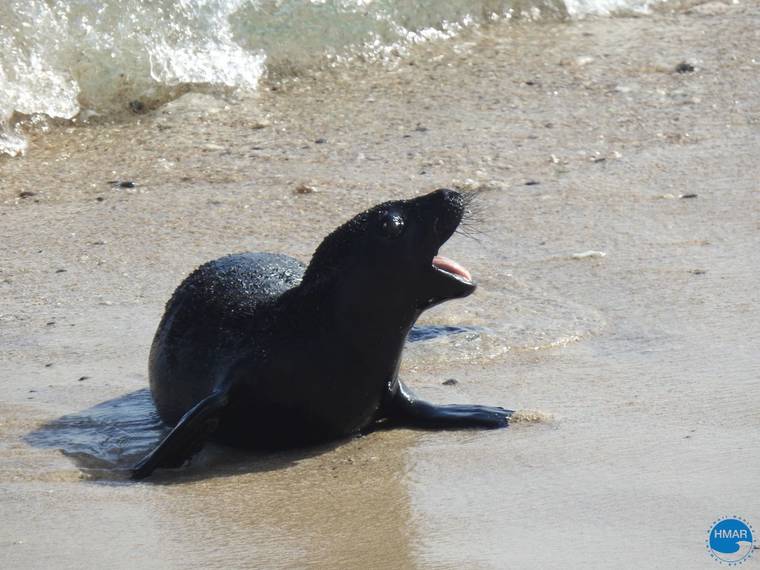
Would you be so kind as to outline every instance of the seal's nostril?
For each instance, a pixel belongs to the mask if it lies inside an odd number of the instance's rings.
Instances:
[[[448,202],[459,202],[462,198],[462,194],[461,194],[455,190],[451,190],[450,188],[439,188],[438,191],[443,199]]]
[[[442,199],[447,208],[463,212],[465,204],[465,200],[463,195],[457,191],[445,188],[442,188],[436,191]]]
[[[441,188],[436,191],[440,194],[444,201],[448,202],[455,201],[460,197],[459,193],[453,190],[446,188]]]

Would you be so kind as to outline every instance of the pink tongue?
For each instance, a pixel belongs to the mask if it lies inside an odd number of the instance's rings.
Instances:
[[[470,272],[465,268],[453,260],[442,256],[435,256],[432,261],[432,265],[447,272],[457,275],[468,281],[472,280]]]

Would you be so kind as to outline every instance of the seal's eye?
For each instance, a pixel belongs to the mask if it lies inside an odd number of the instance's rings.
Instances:
[[[381,233],[386,237],[393,238],[400,236],[403,232],[405,224],[404,218],[397,212],[386,212],[381,215],[379,220]]]

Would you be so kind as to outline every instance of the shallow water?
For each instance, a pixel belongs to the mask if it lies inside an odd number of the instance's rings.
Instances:
[[[98,404],[87,410],[57,418],[25,436],[25,442],[35,447],[59,450],[68,456],[76,459],[80,468],[117,471],[129,468],[151,450],[168,430],[159,417],[148,389],[142,389]],[[120,473],[114,473],[114,477],[118,477]]]
[[[398,69],[333,70],[260,91],[256,97],[188,94],[158,111],[120,122],[52,129],[31,137],[27,157],[0,162],[1,373],[4,391],[0,414],[0,518],[0,550],[9,567],[179,567],[546,567],[713,568],[704,546],[708,527],[717,516],[737,514],[760,525],[757,490],[760,394],[758,291],[760,195],[757,46],[758,6],[755,2],[640,18],[493,27],[444,44],[417,46]],[[257,456],[211,445],[184,470],[162,472],[155,480],[135,485],[121,480],[118,471],[162,433],[145,390],[148,346],[166,300],[182,277],[203,261],[240,250],[281,251],[306,260],[323,235],[362,208],[389,199],[413,196],[441,185],[479,192],[469,237],[456,234],[442,252],[466,264],[480,285],[473,297],[439,306],[424,317],[405,354],[402,375],[419,394],[437,402],[498,404],[523,411],[523,420],[494,433],[389,431],[296,453]],[[684,60],[695,63],[694,73],[673,71]],[[134,180],[134,188],[113,187],[110,180]],[[604,257],[573,257],[589,250],[605,252]]]

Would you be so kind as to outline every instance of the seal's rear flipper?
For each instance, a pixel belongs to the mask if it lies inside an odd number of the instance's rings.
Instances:
[[[476,405],[435,405],[417,398],[404,384],[399,381],[397,390],[381,411],[384,421],[383,426],[391,427],[402,426],[416,427],[430,429],[449,429],[480,428],[489,429],[507,427],[510,418],[514,412],[500,407]]]
[[[132,480],[138,480],[148,477],[157,467],[179,467],[204,445],[206,436],[215,430],[219,423],[218,415],[227,406],[228,400],[227,390],[215,392],[198,403],[186,413],[172,430],[161,442],[157,447],[133,468],[131,476]]]

